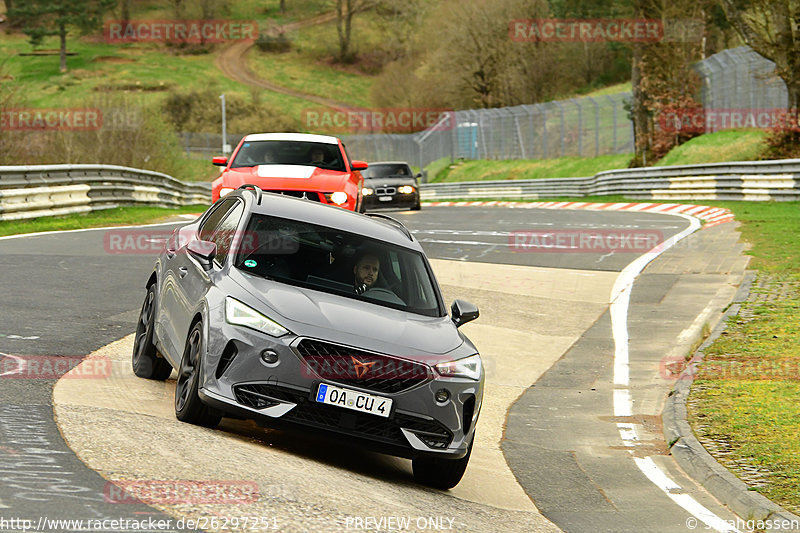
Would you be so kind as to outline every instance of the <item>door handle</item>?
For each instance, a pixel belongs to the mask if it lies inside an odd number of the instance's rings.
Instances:
[[[180,278],[184,278],[188,273],[188,269],[185,267],[180,267],[179,270],[179,274]]]

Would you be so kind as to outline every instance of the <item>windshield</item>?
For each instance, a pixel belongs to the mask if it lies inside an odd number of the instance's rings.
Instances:
[[[392,176],[404,176],[409,177],[412,175],[407,164],[371,164],[367,169],[361,172],[364,178],[378,178]]]
[[[242,144],[231,165],[232,168],[249,167],[260,165],[310,165],[338,171],[346,171],[338,145],[334,144],[284,140],[284,141],[271,140],[269,141],[247,141]]]
[[[237,268],[253,275],[293,285],[364,301],[427,316],[442,316],[443,312],[434,283],[421,253],[335,229],[303,222],[256,214],[251,217],[245,233],[250,244],[242,247],[234,263]]]

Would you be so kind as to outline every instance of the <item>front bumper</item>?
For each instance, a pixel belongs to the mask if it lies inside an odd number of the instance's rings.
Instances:
[[[380,196],[373,194],[364,196],[364,204],[366,208],[391,208],[406,207],[410,208],[418,205],[420,200],[418,192],[410,194],[404,194],[396,193],[392,195],[386,195]],[[379,198],[388,198],[388,200],[382,200]]]
[[[282,428],[300,428],[304,431],[321,432],[369,449],[401,457],[412,458],[424,456],[457,459],[464,456],[473,437],[482,399],[483,383],[464,379],[444,379],[432,373],[430,378],[401,392],[389,393],[350,383],[345,380],[322,379],[304,362],[296,347],[302,339],[298,337],[275,339],[259,333],[224,324],[220,336],[214,335],[208,344],[209,349],[204,362],[204,375],[199,394],[204,403],[230,416],[254,420],[265,425]],[[315,397],[320,382],[393,399],[393,410],[388,418],[316,402]],[[278,353],[279,363],[270,366],[262,362],[260,355],[265,348]],[[442,403],[435,402],[434,393],[444,387],[450,392],[449,401]]]

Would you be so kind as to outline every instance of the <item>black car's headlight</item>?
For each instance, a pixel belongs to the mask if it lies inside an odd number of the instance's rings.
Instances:
[[[398,192],[402,194],[412,194],[414,191],[414,187],[409,185],[405,185],[398,188]]]
[[[482,362],[478,353],[474,355],[461,359],[435,365],[436,370],[442,377],[453,377],[466,378],[474,380],[479,380],[482,372]]]
[[[274,337],[280,337],[291,332],[279,324],[243,303],[229,296],[225,300],[225,311],[226,321],[231,324],[243,326],[263,332]]]

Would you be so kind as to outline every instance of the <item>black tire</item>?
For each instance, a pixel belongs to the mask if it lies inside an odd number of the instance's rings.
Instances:
[[[447,490],[456,486],[461,480],[467,467],[470,458],[472,447],[472,441],[467,452],[463,458],[455,460],[425,457],[416,458],[412,460],[412,464],[414,480],[419,483],[436,489]]]
[[[172,368],[168,361],[159,353],[153,342],[155,306],[155,284],[148,286],[148,291],[143,304],[137,326],[132,356],[132,367],[135,375],[142,378],[163,381],[167,379],[172,372]]]
[[[416,211],[422,210],[421,209],[421,203],[419,199],[416,204],[410,209]]]
[[[179,368],[175,394],[175,415],[181,421],[201,426],[212,428],[218,425],[222,417],[219,412],[203,404],[198,394],[199,376],[201,369],[201,359],[203,348],[202,323],[198,322],[193,326],[186,340],[186,344]]]

